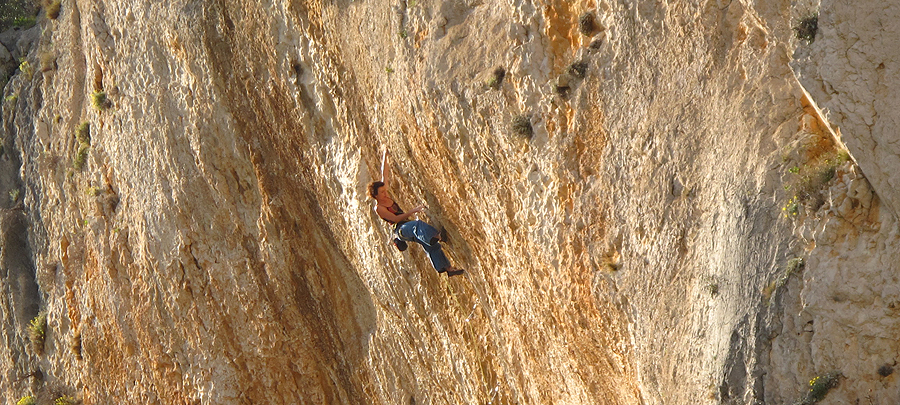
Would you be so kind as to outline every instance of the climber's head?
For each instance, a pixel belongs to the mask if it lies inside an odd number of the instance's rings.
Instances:
[[[371,198],[376,199],[378,198],[379,192],[383,189],[385,185],[384,182],[380,181],[372,181],[368,186],[368,194]]]

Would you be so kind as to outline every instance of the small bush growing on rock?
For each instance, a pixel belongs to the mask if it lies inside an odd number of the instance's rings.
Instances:
[[[36,23],[36,18],[33,16],[22,16],[16,18],[13,23],[14,27],[20,27],[26,29],[33,27]]]
[[[77,127],[75,132],[76,140],[80,143],[85,143],[90,145],[91,141],[90,130],[90,122],[84,121]]]
[[[554,87],[555,91],[559,96],[564,97],[568,96],[569,92],[571,88],[570,84],[571,78],[569,75],[564,73],[557,78],[556,83]]]
[[[80,143],[79,148],[73,160],[73,167],[77,170],[81,170],[86,162],[88,154],[90,147],[90,145],[86,143]]]
[[[818,15],[810,15],[800,20],[797,26],[794,28],[798,39],[811,43],[814,41],[817,32],[818,24]]]
[[[810,388],[806,398],[809,404],[819,403],[827,395],[829,391],[837,386],[839,382],[840,372],[835,371],[824,375],[813,378],[809,383]]]
[[[486,82],[487,86],[495,90],[499,90],[504,79],[506,74],[505,68],[498,66],[492,73],[491,77]]]
[[[574,77],[579,79],[583,79],[586,76],[588,65],[587,61],[579,61],[570,65],[568,69],[568,73]]]
[[[782,208],[783,213],[785,218],[794,217],[798,215],[800,211],[799,210],[800,205],[798,200],[796,196],[789,199]]]
[[[796,189],[797,195],[802,199],[806,199],[823,189],[825,185],[835,178],[837,167],[850,160],[849,154],[845,151],[835,151],[826,155],[811,165],[805,165],[797,170],[791,169],[791,172],[800,176]]]
[[[579,28],[579,32],[586,36],[592,35],[595,30],[595,21],[593,13],[589,12],[584,12],[579,18],[579,22],[578,26]]]
[[[890,376],[894,371],[893,366],[889,364],[885,364],[878,368],[877,372],[880,376],[885,377]]]
[[[72,397],[67,395],[59,397],[54,401],[54,405],[76,405],[77,401]]]
[[[530,139],[533,135],[533,128],[531,124],[530,116],[526,115],[520,115],[515,117],[512,121],[511,126],[513,132],[519,135]]]
[[[40,312],[30,323],[27,328],[28,330],[28,337],[33,347],[38,354],[42,354],[43,352],[46,335],[47,321],[47,317],[46,312]]]
[[[24,74],[25,78],[30,81],[33,78],[34,70],[31,64],[26,60],[22,60],[19,66],[19,70]]]
[[[56,57],[52,52],[48,51],[42,51],[39,55],[40,66],[41,68],[41,72],[47,72],[56,69]]]
[[[18,99],[18,94],[16,93],[14,93],[4,98],[4,101],[9,103],[14,104],[16,103]]]
[[[805,266],[805,263],[802,257],[796,257],[787,261],[785,268],[785,272],[788,274],[794,274],[799,272],[803,270]]]
[[[106,91],[99,90],[94,92],[91,96],[92,102],[93,107],[100,111],[104,111],[108,109],[111,105],[111,103],[108,99]]]
[[[796,216],[799,212],[799,207],[801,203],[813,212],[817,211],[825,202],[825,198],[822,192],[837,175],[837,168],[851,159],[847,151],[832,150],[818,154],[805,164],[790,167],[787,171],[789,175],[788,180],[784,186],[785,191],[790,190],[790,200],[782,207],[785,217]]]
[[[19,399],[16,403],[16,405],[35,405],[36,403],[36,399],[34,396],[30,395],[29,396],[25,396]]]
[[[785,285],[791,276],[800,272],[804,269],[805,265],[805,261],[800,257],[796,257],[787,261],[783,268],[783,272],[780,278],[777,283],[777,287],[781,287]]]
[[[60,0],[55,0],[51,1],[45,0],[43,1],[44,7],[47,18],[54,20],[58,18],[60,14],[61,3]]]

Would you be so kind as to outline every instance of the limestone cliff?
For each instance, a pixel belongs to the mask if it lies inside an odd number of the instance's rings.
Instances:
[[[872,88],[864,76],[834,75],[842,63],[868,70],[841,53],[849,34],[886,6],[873,0],[849,2],[607,0],[545,1],[426,0],[140,1],[66,0],[55,18],[43,15],[18,52],[27,56],[3,90],[3,156],[0,160],[2,312],[0,393],[8,404],[30,394],[41,404],[68,397],[86,404],[121,402],[178,404],[337,403],[359,404],[552,403],[607,404],[788,403],[805,398],[812,377],[838,376],[823,403],[896,403],[899,390],[892,369],[897,354],[897,206],[890,168],[898,153],[865,145],[891,143],[890,122],[865,107],[894,96]],[[433,272],[418,245],[401,254],[387,242],[391,232],[375,215],[363,189],[376,175],[383,147],[391,151],[396,182],[392,191],[402,206],[428,205],[422,218],[449,230],[446,252],[467,273],[451,278]],[[796,40],[796,20],[818,9],[821,30],[813,43]],[[886,55],[874,74],[889,78],[897,72]],[[46,313],[43,338],[28,325]],[[879,36],[872,33],[852,39],[862,47]],[[879,44],[864,49],[875,60]]]

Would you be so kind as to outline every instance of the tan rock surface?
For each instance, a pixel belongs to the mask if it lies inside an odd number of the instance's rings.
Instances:
[[[900,179],[892,174],[900,170],[900,134],[897,130],[900,114],[896,107],[900,102],[900,66],[900,27],[895,23],[900,17],[900,4],[889,2],[838,0],[823,0],[820,5],[819,32],[814,42],[809,45],[807,65],[801,79],[822,107],[828,111],[828,119],[842,129],[844,141],[877,192],[894,215],[900,214],[900,205],[894,202],[900,201]]]
[[[822,238],[831,238],[811,251],[845,253],[841,230],[804,231],[820,220],[811,197],[796,217],[784,215],[792,168],[835,149],[833,135],[792,72],[791,7],[787,2],[552,1],[540,2],[431,1],[133,2],[65,1],[59,19],[47,22],[33,60],[52,50],[58,68],[15,77],[4,91],[19,98],[3,105],[4,135],[0,196],[20,190],[2,209],[4,289],[0,390],[6,403],[33,392],[45,403],[64,393],[91,405],[115,401],[176,404],[311,403],[447,404],[452,403],[544,403],[617,404],[748,403],[791,397],[803,389],[809,370],[828,367],[838,349],[820,341],[769,340],[778,319],[793,333],[795,311],[774,312],[766,299],[783,300],[775,309],[808,305],[824,325],[836,316],[830,303],[812,300],[811,289],[767,291],[786,261]],[[382,146],[392,151],[396,196],[402,206],[429,205],[424,219],[447,227],[452,241],[445,247],[451,260],[468,271],[452,279],[434,272],[417,245],[401,255],[388,244],[389,231],[373,212],[363,188],[376,175]],[[846,197],[824,202],[852,222],[891,223],[858,176],[822,185],[828,191],[847,183]],[[27,343],[26,324],[40,309],[48,312],[48,335],[43,354]],[[818,289],[816,281],[833,272],[829,259],[809,259],[803,285]],[[80,145],[73,132],[84,120],[90,123],[90,145],[83,168],[76,168]],[[533,136],[518,136],[509,125],[523,114],[533,126]],[[890,255],[891,235],[859,237],[876,241],[872,250]],[[103,90],[110,101],[107,110],[92,107],[92,93]],[[579,33],[579,16],[594,13],[594,31]],[[861,285],[841,294],[866,303]],[[488,83],[498,65],[507,71],[501,83]],[[873,335],[881,336],[894,326],[887,320]],[[894,287],[887,282],[879,294],[889,297]],[[39,368],[44,378],[22,377]]]
[[[829,403],[855,403],[890,404],[899,401],[896,378],[892,373],[900,343],[894,336],[899,326],[895,315],[900,292],[897,274],[898,236],[896,220],[889,210],[883,209],[868,183],[858,170],[846,165],[839,172],[837,181],[828,191],[829,198],[822,207],[796,230],[807,247],[805,267],[799,272],[785,276],[784,293],[773,300],[769,306],[774,317],[772,324],[771,365],[766,379],[767,403],[787,403],[801,398],[810,379],[836,371],[842,375],[840,385],[828,395]]]

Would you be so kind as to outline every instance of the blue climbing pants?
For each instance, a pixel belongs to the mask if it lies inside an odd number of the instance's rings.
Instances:
[[[404,223],[400,225],[398,233],[403,240],[416,242],[422,246],[428,255],[432,265],[437,271],[442,272],[446,270],[450,265],[449,261],[443,251],[439,242],[429,243],[432,239],[438,237],[439,233],[434,227],[420,220],[412,220]]]

